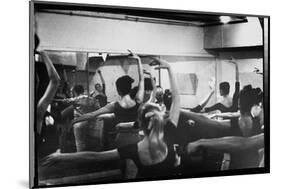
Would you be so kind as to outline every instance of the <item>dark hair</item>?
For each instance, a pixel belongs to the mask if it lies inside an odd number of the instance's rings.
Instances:
[[[81,85],[76,85],[73,87],[73,91],[74,91],[79,95],[83,94],[84,92],[84,87]]]
[[[261,89],[259,88],[252,88],[251,84],[246,86],[244,86],[244,88],[240,91],[239,95],[240,107],[240,111],[242,114],[247,113],[249,113],[254,105],[258,105],[261,102],[263,102],[263,93]]]
[[[167,110],[170,110],[172,103],[172,94],[170,90],[168,89],[166,89],[164,94],[163,97],[163,102],[166,107]]]
[[[166,94],[170,94],[170,92],[171,94],[170,89],[165,89],[164,93]]]
[[[36,51],[40,43],[40,40],[37,34],[35,33],[34,37],[35,43],[34,51],[35,50]]]
[[[152,91],[153,89],[152,82],[150,78],[145,78],[144,81],[144,89],[147,91]]]
[[[64,95],[68,98],[71,96],[70,93],[70,88],[68,82],[64,81],[63,84],[62,91]]]
[[[230,90],[230,84],[227,82],[222,82],[219,84],[219,88],[223,93],[223,95],[228,95]]]
[[[101,86],[100,83],[96,83],[95,86],[95,90],[97,86]]]
[[[132,84],[134,82],[134,78],[133,80],[130,76],[126,75],[121,77],[120,77],[117,79],[115,85],[116,83],[117,92],[118,90],[119,95],[124,95],[129,94],[131,90]]]
[[[132,88],[134,89],[131,89],[130,93],[130,97],[133,99],[135,99],[137,93],[139,88],[137,85],[136,87]]]

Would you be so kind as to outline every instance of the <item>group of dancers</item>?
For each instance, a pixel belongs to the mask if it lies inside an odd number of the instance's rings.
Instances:
[[[108,102],[105,87],[105,82],[101,72],[97,71],[103,84],[95,84],[95,91],[85,96],[83,86],[79,85],[73,86],[71,90],[71,97],[58,100],[73,105],[74,117],[69,121],[75,137],[76,152],[64,153],[59,150],[44,157],[41,162],[43,167],[56,166],[63,162],[67,162],[73,164],[81,162],[86,163],[99,162],[112,161],[120,159],[133,161],[137,169],[137,174],[135,178],[152,178],[179,174],[177,168],[181,163],[178,157],[185,156],[191,156],[203,150],[209,149],[230,154],[230,164],[229,169],[240,169],[264,166],[264,159],[260,149],[264,149],[263,118],[263,93],[261,89],[254,88],[250,85],[245,86],[240,90],[239,74],[238,65],[232,60],[236,68],[236,76],[235,91],[232,98],[229,94],[231,85],[227,82],[220,83],[219,88],[222,99],[211,107],[205,107],[215,91],[214,80],[210,81],[210,92],[197,107],[181,108],[180,96],[173,69],[168,62],[162,59],[151,57],[156,65],[155,69],[167,70],[171,89],[164,91],[161,86],[157,86],[155,80],[148,71],[143,69],[141,57],[129,51],[128,56],[129,60],[137,64],[139,81],[137,87],[132,87],[134,79],[128,75],[117,78],[115,84],[120,99],[112,102]],[[49,79],[49,83],[43,95],[36,101],[36,137],[41,139],[44,116],[48,107],[53,101],[60,84],[61,79],[46,51],[41,51],[40,55],[47,69]],[[86,147],[84,131],[88,127],[99,123],[114,116],[116,130],[115,147],[107,150],[100,150],[96,151],[90,150]],[[203,127],[217,131],[215,135],[207,138],[198,136],[199,140],[184,142],[181,140],[189,135],[181,129],[190,125]],[[39,38],[35,37],[35,50],[39,44]],[[216,111],[212,116],[206,115],[206,113]],[[67,108],[60,114],[65,114]]]

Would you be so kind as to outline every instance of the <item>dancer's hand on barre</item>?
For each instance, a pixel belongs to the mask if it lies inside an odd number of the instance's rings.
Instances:
[[[140,60],[140,57],[136,54],[135,54],[131,51],[128,49],[128,50],[130,54],[129,53],[129,58],[134,59]]]
[[[158,64],[159,62],[159,67],[154,68],[157,69],[169,69],[170,67],[169,63],[167,61],[159,59],[160,58],[153,58]]]
[[[148,75],[151,76],[151,73],[147,71],[144,69],[143,68],[143,73]]]
[[[233,56],[231,56],[231,59],[229,61],[230,63],[238,65],[237,64],[237,63]]]
[[[43,159],[42,160],[42,166],[50,167],[55,165],[56,164],[60,163],[61,162],[65,162],[63,161],[67,160],[67,155],[64,155],[64,154],[57,151],[57,152],[51,154],[47,156]]]

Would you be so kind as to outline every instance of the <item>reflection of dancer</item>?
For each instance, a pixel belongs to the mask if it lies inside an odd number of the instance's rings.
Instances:
[[[161,86],[159,86],[159,85],[155,87],[155,103],[159,104],[161,108],[162,109],[164,109],[162,110],[166,109],[164,102],[164,92]]]
[[[99,103],[101,107],[104,107],[107,103],[107,97],[105,91],[105,81],[102,74],[100,70],[97,70],[98,75],[99,74],[102,84],[101,86],[100,83],[95,84],[95,91],[94,91],[89,95],[95,98]]]
[[[229,95],[230,86],[228,82],[224,82],[220,83],[219,87],[220,91],[220,95],[223,97],[221,101],[210,107],[206,107],[204,112],[208,112],[218,110],[224,113],[225,112],[237,112],[238,110],[238,96],[240,88],[239,75],[239,70],[237,62],[235,62],[233,58],[232,60],[231,58],[230,63],[233,63],[235,66],[236,73],[235,78],[236,82],[235,83],[235,89],[232,99]]]
[[[180,112],[190,119],[194,120],[197,124],[216,129],[222,129],[226,132],[228,136],[238,136],[249,137],[263,133],[262,129],[263,121],[262,97],[263,95],[260,89],[254,89],[249,86],[245,86],[239,93],[240,117],[229,120],[219,121],[212,120],[198,114],[190,112],[183,110]],[[242,151],[243,147],[240,152],[236,153],[236,152],[231,154],[231,161],[230,168],[238,168],[257,167],[259,156],[258,151],[254,149],[248,150],[243,150]],[[243,161],[240,160],[243,159]]]
[[[138,168],[138,176],[143,177],[153,177],[166,176],[173,173],[175,160],[175,153],[173,147],[173,141],[172,137],[176,124],[177,126],[180,106],[180,101],[174,76],[170,67],[164,60],[158,60],[160,63],[160,69],[167,69],[170,77],[170,84],[172,88],[173,101],[171,107],[169,117],[167,117],[164,111],[157,104],[151,103],[146,103],[139,109],[138,116],[138,123],[144,132],[144,137],[141,141],[120,148],[102,152],[88,152],[68,153],[64,154],[56,153],[49,155],[45,160],[43,164],[49,166],[61,162],[91,162],[120,159],[132,159]]]
[[[144,92],[144,81],[143,70],[141,60],[137,55],[133,55],[128,57],[137,60],[138,64],[139,80],[139,84],[138,89],[136,92],[135,98],[130,97],[131,87],[134,80],[130,76],[126,75],[118,78],[116,81],[116,85],[117,91],[121,98],[120,100],[111,103],[93,112],[88,113],[81,116],[73,120],[74,126],[82,122],[95,119],[99,116],[99,118],[102,118],[104,114],[113,113],[115,114],[116,123],[133,122],[137,119],[137,111],[139,107],[143,100]],[[116,139],[119,142],[115,142],[119,145],[124,143],[126,144],[134,142],[139,139],[138,132],[137,128],[131,127],[129,128],[125,128],[125,131],[120,129],[119,128],[118,133]],[[83,130],[82,126],[79,130]]]
[[[256,160],[257,158],[255,165],[245,164],[245,166],[254,167],[264,167],[264,134],[262,133],[260,134],[249,137],[232,136],[219,138],[207,139],[202,139],[192,142],[187,145],[186,150],[188,154],[192,154],[200,150],[201,149],[209,149],[226,153],[234,154],[247,153],[248,150],[249,155],[247,156],[242,156],[240,157],[240,161],[249,161],[248,158],[253,158],[250,154],[254,151],[258,152],[254,157]],[[233,161],[237,161],[237,159],[229,158],[233,160],[231,161],[232,166],[233,168]],[[239,168],[247,168],[242,166]],[[238,168],[240,167],[235,167]]]
[[[198,112],[202,111],[209,101],[214,93],[215,87],[215,80],[213,77],[212,79],[209,83],[210,92],[206,96],[202,101],[201,103],[200,101],[200,104],[193,108],[189,110],[193,112]]]
[[[130,94],[131,90],[131,86],[134,80],[131,77],[127,75],[121,77],[117,79],[116,84],[118,94],[121,96],[121,100],[114,102],[111,103],[103,107],[96,111],[89,113],[85,114],[82,116],[74,120],[73,123],[75,123],[91,119],[95,119],[98,116],[102,114],[111,113],[115,113],[115,116],[118,121],[116,122],[126,122],[135,121],[136,119],[137,110],[140,104],[143,100],[144,92],[144,78],[142,68],[141,60],[137,55],[133,55],[131,58],[138,60],[139,79],[140,77],[138,90],[134,99],[131,98]]]
[[[63,112],[64,115],[69,115],[69,112],[70,114],[73,109],[74,111],[74,118],[76,118],[88,112],[96,109],[100,108],[99,103],[95,103],[97,102],[91,97],[88,97],[88,96],[84,94],[84,87],[81,85],[76,85],[71,90],[72,97],[73,98],[63,99],[63,101],[71,104],[70,106],[66,108]],[[83,122],[77,123],[73,126],[73,130],[75,138],[76,146],[77,151],[82,151],[86,149],[87,145],[87,135],[88,133],[86,129],[89,124],[86,120]]]
[[[205,112],[215,111],[216,110],[220,110],[222,112],[228,112],[228,110],[232,105],[232,99],[229,95],[230,89],[230,84],[227,82],[221,82],[219,85],[220,95],[222,96],[222,100],[219,102],[210,107],[206,107],[205,110]]]
[[[148,102],[153,102],[155,101],[156,89],[155,85],[155,81],[152,76],[151,73],[145,70],[143,70],[144,75],[148,75],[150,77],[145,77],[144,80],[144,94],[143,103]],[[137,93],[138,89],[137,85],[136,87],[133,88],[130,93],[131,98],[133,98],[134,99]]]

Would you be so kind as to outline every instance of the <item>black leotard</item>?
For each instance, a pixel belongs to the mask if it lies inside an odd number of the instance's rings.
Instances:
[[[114,112],[116,120],[117,123],[126,122],[131,122],[136,121],[137,117],[137,113],[139,106],[139,105],[137,102],[136,105],[130,108],[124,108],[120,106],[119,102],[116,102],[114,105]]]
[[[132,159],[138,168],[138,177],[143,177],[147,178],[156,177],[161,177],[173,174],[175,170],[174,166],[175,160],[175,152],[173,146],[175,127],[169,120],[165,125],[164,130],[164,140],[168,148],[168,153],[164,161],[161,162],[154,165],[143,165],[140,160],[139,158],[138,149],[138,143],[132,144],[119,148],[118,149],[119,154],[121,158],[128,159]]]

